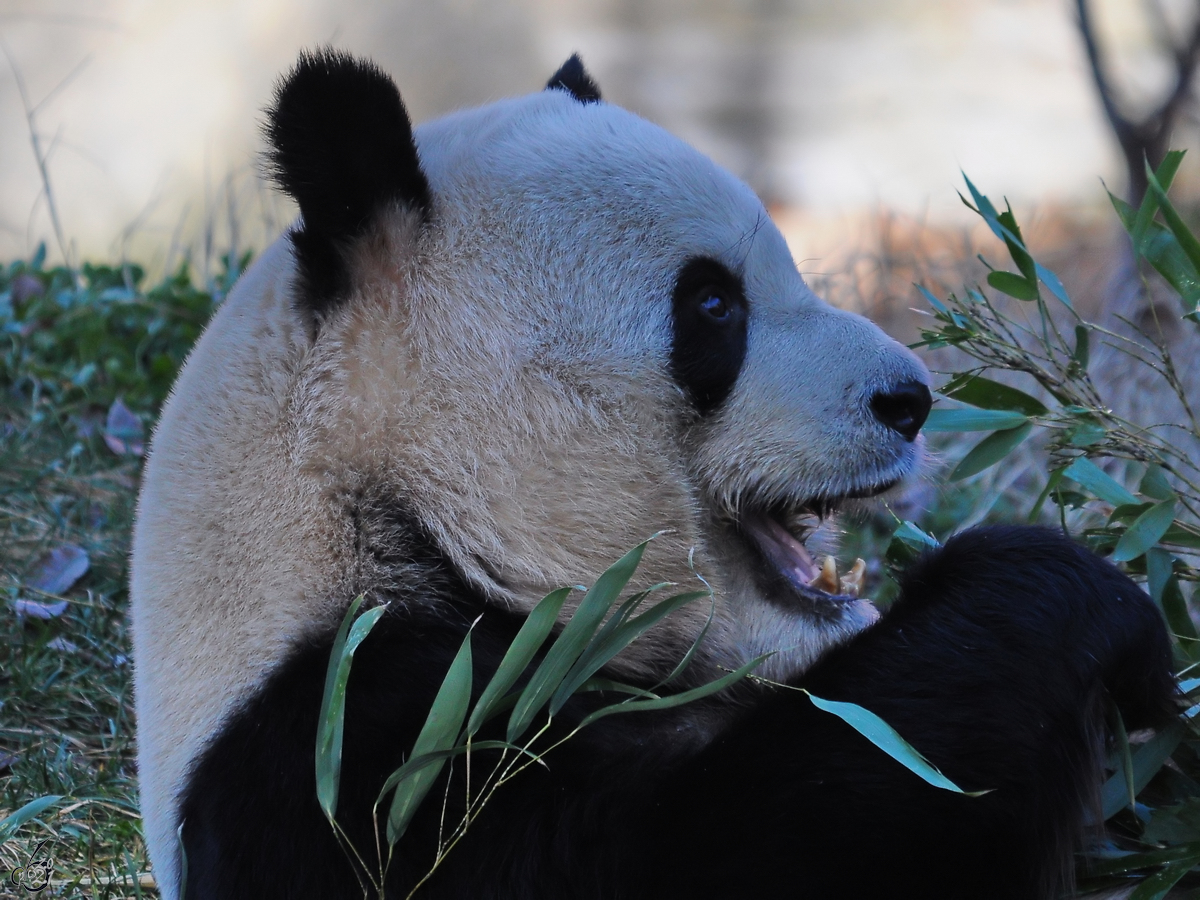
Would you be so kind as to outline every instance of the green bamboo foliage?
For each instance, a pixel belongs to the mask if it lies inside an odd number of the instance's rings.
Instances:
[[[748,677],[768,657],[764,655],[708,683],[683,691],[659,693],[685,670],[707,632],[707,623],[673,672],[662,683],[649,689],[616,682],[597,674],[622,651],[684,606],[705,600],[714,601],[710,590],[680,592],[651,604],[653,597],[671,586],[659,584],[621,599],[645,552],[648,541],[633,548],[598,577],[556,636],[552,636],[572,588],[553,590],[534,607],[472,707],[471,698],[474,676],[470,632],[465,638],[442,683],[408,759],[381,786],[379,804],[391,797],[386,823],[387,851],[370,881],[381,897],[388,861],[422,803],[426,801],[447,760],[486,750],[500,751],[500,758],[484,782],[488,787],[481,796],[467,799],[467,812],[459,823],[450,823],[427,878],[433,873],[496,790],[586,727],[610,715],[668,710],[708,698]],[[361,597],[349,608],[331,651],[316,748],[318,798],[341,841],[345,836],[335,819],[346,686],[354,652],[386,610],[380,606],[361,613]],[[963,793],[879,717],[854,704],[809,697],[815,705],[847,722],[873,744],[934,787]],[[574,695],[598,690],[623,698],[592,711],[565,737],[547,746],[543,740],[551,721]],[[482,726],[508,712],[505,740],[474,740]],[[365,870],[360,848],[345,847]],[[539,662],[536,657],[549,644]]]
[[[1200,551],[1200,463],[1172,438],[1121,419],[1108,408],[1088,374],[1092,346],[1097,340],[1127,351],[1132,363],[1149,365],[1190,416],[1197,398],[1187,396],[1167,347],[1150,339],[1141,345],[1080,317],[1058,278],[1033,260],[1010,207],[1002,212],[967,179],[970,206],[1005,246],[1016,272],[991,269],[986,279],[989,288],[1019,302],[1005,305],[978,288],[940,300],[921,287],[934,324],[923,330],[919,348],[956,347],[969,361],[943,385],[925,430],[943,432],[990,431],[957,465],[951,478],[966,478],[1000,462],[1032,436],[1040,436],[1045,448],[1042,490],[1028,512],[1031,521],[1040,517],[1049,501],[1058,507],[1059,521],[1066,527],[1069,511],[1079,511],[1080,539],[1144,582],[1172,633],[1181,690],[1189,707],[1173,725],[1156,735],[1127,735],[1114,708],[1109,718],[1115,741],[1101,798],[1103,816],[1113,830],[1081,865],[1081,889],[1127,888],[1137,900],[1165,897],[1174,887],[1200,885],[1200,729],[1200,644],[1194,606]],[[1184,327],[1197,325],[1200,296],[1200,243],[1167,194],[1184,157],[1173,150],[1154,171],[1147,167],[1151,187],[1138,209],[1109,194],[1117,215],[1129,236],[1136,257],[1175,290]],[[888,558],[906,560],[936,540],[905,521],[894,534]],[[992,371],[1025,378],[1029,391],[987,377]],[[1200,425],[1192,419],[1172,426],[1200,442]]]

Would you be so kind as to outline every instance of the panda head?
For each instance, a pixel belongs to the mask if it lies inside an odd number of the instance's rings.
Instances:
[[[469,582],[497,602],[521,610],[559,584],[587,582],[631,545],[660,530],[643,567],[648,581],[695,581],[689,565],[714,586],[718,599],[711,655],[727,662],[778,649],[777,673],[804,667],[821,650],[873,620],[870,604],[809,587],[817,568],[803,541],[817,520],[853,499],[878,494],[911,473],[922,455],[918,432],[929,406],[926,372],[913,356],[864,319],[826,306],[804,285],[782,237],[751,189],[693,149],[639,117],[605,102],[575,56],[538,93],[447,116],[413,131],[396,87],[378,68],[334,51],[305,54],[279,89],[267,126],[273,176],[299,204],[302,218],[290,235],[293,269],[289,307],[309,336],[292,411],[302,469],[365,506],[399,503]],[[708,610],[683,613],[659,641],[690,640]],[[652,669],[665,650],[651,642],[627,664]]]

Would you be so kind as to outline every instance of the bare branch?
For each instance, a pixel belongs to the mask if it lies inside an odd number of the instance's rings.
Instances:
[[[0,37],[0,46],[12,70],[24,110],[31,144],[42,182],[44,194],[52,226],[65,266],[70,272],[77,287],[81,286],[81,281],[66,240],[54,195],[48,167],[49,155],[57,141],[57,137],[48,150],[43,152],[36,120],[36,111],[41,104],[35,105],[31,103],[23,76],[6,42]],[[73,73],[65,81],[74,77]]]

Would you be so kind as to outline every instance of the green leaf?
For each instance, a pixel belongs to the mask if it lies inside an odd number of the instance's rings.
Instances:
[[[1081,371],[1087,371],[1089,364],[1089,334],[1088,327],[1083,324],[1078,324],[1075,328],[1076,345],[1071,357],[1073,362],[1078,366]]]
[[[1152,844],[1167,842],[1174,844],[1195,840],[1200,834],[1200,798],[1192,796],[1186,798],[1176,805],[1155,809],[1143,833],[1143,841]]]
[[[1139,492],[1146,496],[1156,500],[1164,501],[1170,499],[1174,499],[1176,495],[1167,478],[1163,469],[1157,465],[1149,465],[1139,485]]]
[[[913,284],[917,289],[937,312],[941,313],[946,316],[950,315],[949,310],[927,289],[923,286],[918,284]]]
[[[579,730],[608,715],[659,710],[678,707],[712,695],[743,679],[773,653],[767,653],[756,658],[735,671],[706,684],[680,693],[647,699],[629,700],[599,709],[585,717],[577,728]]]
[[[1044,415],[1049,411],[1042,403],[1023,391],[978,375],[975,375],[952,387],[948,386],[942,389],[941,394],[982,409],[1012,411],[1028,416]]]
[[[413,758],[449,750],[455,746],[469,706],[473,679],[471,633],[469,630],[440,687],[424,724],[414,744],[411,754]],[[444,764],[442,760],[418,771],[410,778],[397,784],[388,817],[387,828],[387,842],[393,846],[402,837],[418,807],[433,785]]]
[[[1167,225],[1192,265],[1194,271],[1200,271],[1200,243],[1185,223],[1167,196],[1166,191],[1151,168],[1147,160],[1145,168],[1150,190],[1154,195]]]
[[[22,825],[39,815],[56,804],[63,799],[63,795],[46,795],[28,802],[0,822],[0,845],[10,839]]]
[[[1074,312],[1073,306],[1065,289],[1057,275],[1052,271],[1039,264],[1035,264],[1036,273],[1041,282],[1046,285],[1054,296],[1069,309]]]
[[[916,548],[926,548],[935,549],[941,546],[939,541],[931,535],[921,529],[911,521],[905,519],[893,534],[893,539],[898,539]]]
[[[1160,540],[1174,521],[1177,504],[1175,499],[1159,502],[1143,513],[1133,522],[1119,540],[1112,555],[1113,561],[1129,561],[1142,555]]]
[[[1127,874],[1179,861],[1187,860],[1200,853],[1200,842],[1191,842],[1164,849],[1125,854],[1107,859],[1093,859],[1088,866],[1089,874],[1094,876]]]
[[[1197,302],[1200,298],[1200,280],[1197,276],[1197,268],[1189,259],[1179,241],[1169,228],[1155,221],[1154,217],[1159,208],[1158,194],[1148,189],[1139,208],[1136,212],[1129,205],[1109,192],[1109,196],[1133,242],[1135,252],[1150,263],[1180,295],[1186,315],[1194,315]],[[1183,151],[1169,151],[1155,175],[1163,194],[1167,191],[1183,157]]]
[[[1062,471],[1064,475],[1090,491],[1097,497],[1114,506],[1139,503],[1138,498],[1109,476],[1086,457],[1078,457]]]
[[[1200,849],[1194,854],[1182,860],[1170,863],[1151,875],[1139,884],[1135,890],[1128,895],[1128,900],[1162,900],[1168,893],[1200,860]]]
[[[1139,252],[1180,295],[1185,315],[1193,313],[1200,295],[1200,278],[1181,246],[1169,229],[1157,222],[1152,222],[1148,235],[1139,248]]]
[[[922,430],[929,432],[989,431],[1013,429],[1028,423],[1028,417],[1021,413],[1003,410],[981,409],[932,409]]]
[[[555,641],[524,689],[509,719],[507,740],[514,743],[526,730],[535,715],[551,698],[585,648],[637,568],[649,541],[639,544],[606,570],[587,593],[565,628]]]
[[[1108,698],[1109,716],[1115,740],[1116,750],[1120,763],[1119,773],[1123,776],[1127,791],[1127,805],[1131,810],[1136,804],[1136,793],[1134,789],[1135,778],[1132,755],[1127,732],[1121,713],[1115,702]]]
[[[1157,197],[1151,192],[1147,191],[1134,218],[1131,235],[1136,245],[1141,245],[1145,238],[1148,230],[1152,225],[1158,206]],[[1185,155],[1183,151],[1168,151],[1154,176],[1162,190],[1168,190]]]
[[[980,796],[990,791],[965,792],[952,782],[880,717],[866,709],[853,703],[827,700],[804,691],[815,706],[839,718],[896,761],[934,787],[974,797]]]
[[[536,760],[540,758],[537,754],[523,747],[499,740],[483,740],[464,743],[442,750],[412,756],[386,779],[376,801],[381,802],[392,789],[403,782],[410,780],[418,774],[432,766],[437,766],[440,772],[440,764],[451,758],[475,752],[490,750],[510,750]]]
[[[1050,472],[1045,486],[1035,501],[1028,515],[1028,522],[1032,523],[1037,521],[1046,500],[1059,485],[1063,476],[1063,469],[1055,469]]]
[[[1106,429],[1101,425],[1093,421],[1084,420],[1078,422],[1066,430],[1067,441],[1071,446],[1081,448],[1091,446],[1103,440],[1107,435]]]
[[[597,635],[597,640],[584,652],[560,685],[550,702],[550,714],[555,715],[580,686],[627,646],[668,615],[689,603],[704,597],[711,597],[711,591],[701,590],[674,595],[660,602],[646,612],[627,621],[617,620],[617,626],[607,635]]]
[[[903,566],[913,561],[926,551],[941,547],[936,538],[920,529],[915,523],[905,520],[897,527],[892,536],[886,552],[887,561],[896,566]]]
[[[526,669],[553,629],[564,602],[571,592],[572,588],[560,588],[548,594],[538,602],[525,620],[509,647],[496,671],[474,707],[467,726],[467,735],[474,735],[493,714],[499,704]]]
[[[1164,587],[1173,573],[1174,558],[1168,551],[1155,547],[1146,552],[1147,586],[1152,599],[1161,607]]]
[[[1010,296],[1020,300],[1029,301],[1038,300],[1039,294],[1036,283],[1031,283],[1024,278],[1016,274],[1003,271],[993,271],[987,274],[987,281],[990,286]]]
[[[961,460],[949,477],[951,481],[961,480],[983,471],[1001,460],[1028,438],[1032,431],[1032,423],[1027,422],[1019,427],[995,432],[982,440]]]
[[[1194,641],[1200,636],[1190,615],[1188,606],[1183,596],[1178,577],[1172,573],[1167,579],[1163,587],[1161,600],[1163,612],[1172,633],[1182,638]]]
[[[1145,787],[1174,751],[1182,739],[1185,729],[1183,722],[1176,720],[1138,748],[1132,760],[1133,792],[1135,796]],[[1103,819],[1107,820],[1128,805],[1129,789],[1126,780],[1126,774],[1123,769],[1110,777],[1103,786],[1101,792]]]
[[[1003,215],[999,213],[988,198],[980,193],[964,172],[964,179],[975,203],[974,207],[959,195],[964,204],[982,217],[996,236],[1004,241],[1012,257],[1026,277],[1027,283],[1035,284],[1039,278],[1051,291],[1055,297],[1074,313],[1073,307],[1061,282],[1054,273],[1031,259],[1010,207]]]
[[[355,618],[365,598],[361,594],[351,604],[342,622],[331,650],[319,718],[315,757],[316,787],[318,801],[327,818],[332,821],[336,812],[340,780],[346,690],[354,653],[386,610],[386,606],[378,606]]]

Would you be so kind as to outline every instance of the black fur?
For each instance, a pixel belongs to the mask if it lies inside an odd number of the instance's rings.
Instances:
[[[748,307],[741,280],[720,263],[706,258],[697,258],[685,264],[677,277],[672,306],[673,338],[670,364],[673,378],[686,392],[697,410],[703,415],[714,411],[731,392],[743,365],[747,347]],[[725,315],[716,319],[707,307],[716,300]]]
[[[559,89],[568,91],[575,99],[582,103],[593,103],[598,102],[602,99],[598,86],[584,68],[581,58],[578,54],[573,54],[551,77],[547,83],[546,89]]]
[[[271,173],[281,189],[298,201],[304,224],[290,235],[299,261],[301,279],[297,303],[319,323],[345,297],[351,279],[342,251],[366,229],[374,214],[387,205],[399,202],[428,215],[431,204],[429,186],[419,164],[411,123],[394,82],[374,64],[331,49],[302,53],[295,67],[280,83],[265,129],[270,146],[267,157]]]
[[[500,791],[419,895],[428,898],[690,898],[789,897],[1050,898],[1065,883],[1102,749],[1102,697],[1112,695],[1130,728],[1158,724],[1173,712],[1168,640],[1155,608],[1129,579],[1055,532],[999,527],[968,532],[914,568],[904,582],[902,596],[878,625],[830,654],[797,682],[822,697],[858,702],[882,716],[960,785],[992,792],[974,799],[931,788],[797,692],[742,684],[729,727],[697,755],[686,725],[696,710],[609,717],[584,731]],[[313,745],[330,638],[326,634],[297,649],[209,747],[190,780],[183,807],[189,900],[363,896],[352,871],[315,804]],[[409,751],[436,689],[471,621],[484,614],[472,635],[479,689],[520,625],[520,618],[484,605],[401,515],[365,529],[409,541],[383,554],[413,576],[356,656],[349,688],[339,820],[368,859],[374,859],[369,809],[385,776]],[[432,861],[443,797],[448,798],[447,821],[457,821],[463,792],[461,764],[449,793],[436,786],[401,843],[388,877],[389,896],[402,897]],[[565,730],[598,700],[589,694],[564,708],[555,726]],[[474,760],[473,779],[490,770],[484,753]]]

